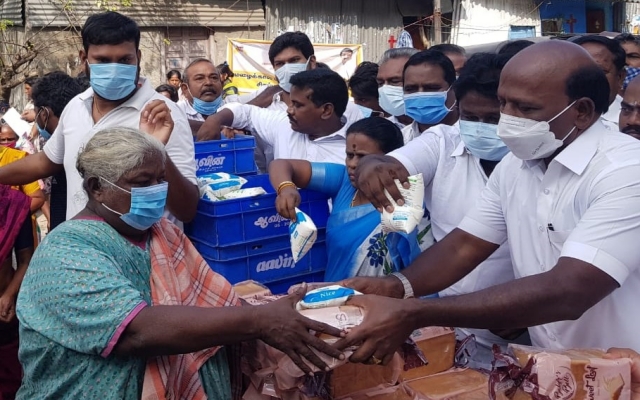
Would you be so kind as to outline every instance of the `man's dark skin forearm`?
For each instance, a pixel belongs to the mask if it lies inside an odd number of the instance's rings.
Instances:
[[[183,176],[172,161],[167,157],[165,168],[165,174],[166,180],[169,184],[167,203],[167,208],[169,212],[179,220],[183,222],[190,222],[195,217],[200,196],[198,187]]]
[[[276,85],[275,86],[271,86],[266,89],[255,98],[248,102],[247,104],[252,105],[263,108],[269,107],[273,103],[273,98],[276,94],[281,92],[285,93],[283,89],[280,86]]]
[[[35,181],[49,177],[61,172],[65,167],[61,164],[55,164],[48,158],[44,152],[39,152],[11,163],[3,167],[0,167],[0,184],[16,186],[26,185]]]
[[[228,126],[233,128],[234,115],[233,112],[228,109],[223,109],[208,117],[200,128],[197,133],[197,141],[218,140],[221,138],[221,133],[222,127]]]

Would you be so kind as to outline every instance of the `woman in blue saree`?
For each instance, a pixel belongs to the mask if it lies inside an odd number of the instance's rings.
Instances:
[[[347,130],[346,165],[327,163],[312,163],[302,160],[276,160],[271,163],[269,170],[271,183],[278,192],[276,207],[282,217],[295,220],[295,207],[300,204],[300,196],[296,188],[304,188],[329,194],[332,200],[332,211],[327,224],[326,237],[328,260],[324,279],[329,282],[335,282],[355,276],[383,276],[402,269],[410,264],[420,253],[419,242],[426,232],[418,233],[417,229],[409,235],[397,233],[383,234],[380,223],[380,214],[358,190],[354,172],[360,159],[368,154],[386,154],[404,145],[402,133],[394,124],[381,117],[369,117],[355,123]]]

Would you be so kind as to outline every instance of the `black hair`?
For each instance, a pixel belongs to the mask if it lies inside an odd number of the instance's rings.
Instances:
[[[474,91],[487,98],[497,99],[497,92],[502,70],[506,64],[514,55],[511,54],[476,53],[467,61],[460,74],[453,87],[457,100],[460,101],[470,92]]]
[[[608,81],[604,73],[601,68],[595,65],[581,67],[571,73],[566,82],[565,93],[569,98],[572,101],[585,97],[589,98],[595,103],[595,113],[600,114],[607,112],[609,107],[610,102],[609,98],[610,94],[610,90]]]
[[[341,54],[347,52],[352,54],[355,52],[351,49],[349,48],[345,48],[341,50],[340,55],[343,55]]]
[[[60,71],[55,71],[45,75],[34,84],[32,91],[32,97],[34,106],[40,108],[49,107],[55,116],[59,118],[66,105],[77,95],[81,93],[83,89],[75,78],[71,77],[65,73]]]
[[[622,44],[623,43],[633,43],[640,46],[640,37],[634,35],[629,33],[623,33],[618,35],[613,39],[616,41]]]
[[[456,72],[452,61],[442,52],[437,50],[429,49],[417,53],[410,58],[405,64],[403,72],[403,78],[408,67],[426,64],[438,66],[442,69],[445,81],[451,86],[456,80]]]
[[[347,130],[346,135],[355,134],[362,134],[376,142],[383,153],[388,153],[404,146],[404,139],[401,131],[396,124],[384,118],[376,117],[368,117],[353,123]]]
[[[586,35],[584,36],[580,36],[570,39],[573,43],[580,45],[588,43],[600,44],[606,48],[613,56],[614,67],[619,71],[623,70],[626,64],[626,53],[618,41],[599,35]]]
[[[309,59],[314,53],[314,47],[307,35],[299,31],[297,32],[287,32],[277,37],[272,43],[268,52],[269,59],[272,65],[274,64],[275,57],[287,48],[291,47],[301,52],[306,59]]]
[[[81,34],[85,53],[87,53],[90,45],[118,45],[125,42],[134,42],[136,50],[139,50],[140,38],[140,30],[138,24],[130,18],[117,12],[111,11],[95,14],[88,17],[82,29]]]
[[[521,39],[522,40],[517,40],[509,41],[502,45],[497,52],[497,54],[507,54],[514,55],[526,48],[536,43],[533,42],[533,41]]]
[[[228,75],[228,77],[232,78],[234,77],[234,73],[233,72],[230,68],[226,61],[225,62],[217,66],[217,68],[220,74],[224,74]]]
[[[169,71],[168,71],[166,75],[167,80],[170,80],[172,77],[177,76],[179,80],[183,81],[182,80],[182,75],[179,70],[173,69]]]
[[[168,84],[162,84],[155,88],[157,93],[168,92],[170,96],[170,99],[174,102],[178,102],[178,92],[175,87],[172,86]]]
[[[307,88],[312,90],[310,100],[318,107],[328,103],[333,104],[335,113],[339,118],[344,114],[348,101],[348,91],[347,86],[342,77],[332,70],[315,68],[314,70],[300,72],[294,75],[289,79],[292,85],[302,89]]]
[[[362,62],[357,68],[349,81],[349,87],[354,95],[354,96],[372,98],[378,99],[378,89],[377,76],[379,67],[376,63],[370,62]]]
[[[29,77],[25,79],[24,84],[28,85],[32,87],[33,87],[36,82],[38,81],[38,77],[36,76],[32,77]]]
[[[463,47],[453,44],[439,44],[437,45],[432,46],[428,49],[431,50],[438,51],[445,54],[451,54],[451,53],[465,56],[466,55],[466,51]]]
[[[327,64],[320,62],[316,62],[316,68],[325,69],[331,69]]]
[[[84,71],[83,71],[79,73],[75,79],[75,80],[80,86],[83,91],[88,89],[90,86],[90,80]]]

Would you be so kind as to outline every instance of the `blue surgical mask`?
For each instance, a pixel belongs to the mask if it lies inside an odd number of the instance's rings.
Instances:
[[[192,105],[193,109],[197,112],[205,116],[209,116],[215,114],[223,102],[222,95],[221,95],[212,101],[205,101],[197,98],[191,94],[190,90],[187,86],[189,92],[193,100]]]
[[[449,90],[442,92],[420,92],[404,95],[405,111],[407,115],[419,123],[427,125],[434,125],[441,122],[451,110],[445,106],[446,101]]]
[[[51,136],[51,132],[50,134],[46,129],[46,125],[48,122],[49,117],[49,113],[48,109],[44,108],[41,108],[39,112],[39,113],[43,111],[41,110],[46,110],[47,112],[47,116],[45,124],[45,128],[41,128],[38,122],[37,121],[38,117],[36,114],[36,127],[40,136],[41,137],[45,140],[49,140]]]
[[[292,86],[290,82],[290,78],[298,73],[302,72],[307,70],[310,57],[306,63],[287,63],[275,71],[275,73],[281,88],[289,94]]]
[[[89,64],[90,74],[90,84],[95,93],[106,100],[115,101],[123,99],[130,95],[136,88],[137,84],[136,77],[137,79],[138,66],[134,65],[115,63],[108,63],[104,64]]]
[[[99,178],[113,186],[127,193],[131,194],[131,202],[130,211],[125,214],[120,213],[102,204],[106,209],[120,216],[121,220],[134,229],[141,231],[145,231],[161,219],[164,213],[168,191],[168,183],[166,182],[146,187],[133,187],[130,191],[126,190],[103,178]]]
[[[370,117],[373,111],[373,110],[367,107],[361,105],[357,105],[361,112],[364,118],[366,118]]]
[[[391,115],[396,117],[400,116],[405,115],[405,104],[403,96],[403,88],[399,86],[384,85],[378,89],[379,95],[379,103],[381,108],[387,113]]]
[[[469,152],[480,159],[491,161],[500,161],[510,150],[497,135],[498,125],[484,123],[480,122],[459,120],[461,138]]]

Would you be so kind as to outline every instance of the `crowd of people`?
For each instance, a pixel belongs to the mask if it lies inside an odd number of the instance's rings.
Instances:
[[[287,32],[273,40],[268,56],[279,83],[245,95],[237,89],[230,66],[199,57],[182,70],[171,70],[156,90],[140,72],[140,30],[136,22],[116,11],[90,15],[82,29],[81,75],[75,78],[58,71],[24,83],[29,102],[16,124],[7,110],[0,131],[0,385],[0,399],[125,398],[239,399],[242,384],[237,356],[256,338],[285,352],[305,373],[312,373],[305,359],[324,371],[326,365],[316,352],[343,359],[342,350],[357,345],[351,362],[387,363],[414,330],[426,326],[453,326],[461,339],[473,334],[479,348],[470,361],[473,366],[491,369],[492,346],[522,343],[544,348],[613,348],[609,357],[631,357],[637,360],[633,376],[640,386],[640,326],[632,315],[640,284],[640,248],[633,245],[640,228],[640,77],[640,39],[626,33],[613,39],[595,34],[538,43],[522,40],[505,43],[495,52],[469,55],[458,45],[438,45],[422,51],[411,48],[391,48],[376,62],[362,62],[348,80],[316,60],[313,44],[302,32]],[[255,163],[277,191],[276,211],[294,221],[302,187],[326,193],[332,200],[326,238],[328,258],[325,278],[365,293],[348,301],[365,309],[365,322],[347,333],[303,317],[293,308],[305,290],[263,306],[244,305],[225,278],[213,271],[182,232],[183,223],[193,220],[200,197],[195,171],[194,141],[230,139],[249,134],[256,138]],[[424,181],[424,217],[412,233],[384,233],[379,214],[405,204],[396,181],[410,189],[409,177],[420,173]],[[333,347],[316,337],[316,331],[341,338]],[[340,55],[348,62],[354,52],[346,48]]]

